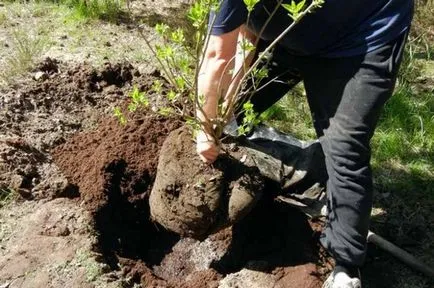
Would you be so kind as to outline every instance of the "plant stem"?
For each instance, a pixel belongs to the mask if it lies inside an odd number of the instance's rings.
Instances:
[[[249,74],[257,67],[263,58],[265,54],[271,51],[277,43],[285,37],[287,33],[291,31],[296,24],[307,14],[312,12],[312,10],[318,7],[322,1],[313,0],[311,4],[302,12],[299,15],[281,34],[269,45],[267,47],[261,54],[256,61],[252,64],[247,72],[243,76],[238,84],[236,89],[234,93],[230,97],[230,101],[228,106],[228,110],[221,116],[225,124],[227,122],[232,114],[234,109],[234,103],[236,96],[239,92],[241,88],[242,84],[246,79]]]
[[[169,71],[167,70],[165,65],[164,64],[158,56],[156,52],[153,48],[146,36],[144,35],[142,31],[142,27],[139,26],[138,28],[140,28],[138,30],[140,34],[144,40],[147,46],[148,47],[155,58],[159,63],[161,68],[164,72],[168,78],[168,80],[172,86],[176,87],[176,82],[172,73],[169,68]],[[169,72],[170,70],[170,74]]]

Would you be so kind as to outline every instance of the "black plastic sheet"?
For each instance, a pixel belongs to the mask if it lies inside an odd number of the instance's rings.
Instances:
[[[247,136],[237,136],[236,124],[233,121],[225,130],[226,134],[239,139],[242,146],[246,147],[250,155],[263,176],[277,183],[281,190],[277,199],[278,200],[300,209],[308,215],[313,217],[325,214],[324,207],[326,202],[325,191],[325,185],[327,180],[327,176],[324,159],[324,155],[319,141],[302,141],[291,135],[283,133],[271,127],[264,125],[255,126],[251,134]]]

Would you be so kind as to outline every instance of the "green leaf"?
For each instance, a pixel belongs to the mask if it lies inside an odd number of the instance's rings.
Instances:
[[[297,10],[297,5],[295,1],[293,0],[291,2],[291,6],[292,10],[297,12],[297,11],[296,8]]]
[[[220,7],[220,0],[210,0],[209,7],[210,5],[210,11],[217,12],[219,11]]]
[[[177,59],[177,63],[181,72],[185,75],[193,75],[193,71],[192,71],[191,67],[194,66],[193,61],[188,57],[184,55],[183,55]]]
[[[170,39],[174,42],[178,44],[182,44],[185,40],[185,38],[183,30],[180,28],[178,28],[170,34]]]
[[[253,78],[259,82],[260,81],[268,76],[268,69],[265,67],[261,67],[260,69],[256,69],[256,68],[252,70],[252,74]]]
[[[172,102],[176,101],[179,95],[174,91],[172,90],[168,92],[167,95],[168,100]]]
[[[298,12],[302,11],[302,8],[303,10],[305,4],[305,0],[300,1],[297,5],[297,10]]]
[[[249,13],[254,10],[255,5],[261,0],[243,0],[244,4],[245,4],[247,9]]]
[[[243,39],[239,44],[241,49],[245,52],[250,52],[254,50],[255,50],[255,46],[248,40],[247,39]]]
[[[198,101],[200,106],[203,106],[205,102],[205,95],[201,94],[202,95],[198,95]]]
[[[186,116],[185,119],[186,124],[192,131],[193,137],[196,137],[197,133],[200,131],[201,127],[199,122],[197,118],[192,117],[188,116]]]
[[[281,4],[282,7],[289,12],[288,15],[295,21],[297,21],[298,20],[300,16],[300,11],[301,13],[305,5],[305,0],[303,0],[298,3],[297,3],[293,0],[291,2],[291,4]]]
[[[164,56],[163,48],[159,45],[155,45],[155,48],[157,56],[158,59],[163,60],[165,59],[165,54]]]
[[[208,13],[208,10],[204,2],[206,1],[198,1],[193,4],[193,5],[189,10],[187,16],[191,21],[193,26],[197,28],[201,26],[205,19]]]
[[[289,12],[292,13],[292,8],[290,4],[283,4],[285,3],[281,4],[282,7]]]
[[[173,57],[174,53],[173,47],[172,47],[168,45],[166,46],[165,46],[163,51],[164,51],[165,58],[168,58]]]
[[[184,90],[186,86],[185,80],[181,77],[179,76],[175,78],[175,82],[178,89],[179,90]]]
[[[169,26],[163,23],[157,23],[155,27],[155,29],[156,33],[160,35],[161,36],[166,37],[169,30]]]
[[[128,108],[129,111],[131,112],[135,112],[137,109],[137,103],[129,103]]]
[[[260,120],[258,116],[258,113],[254,112],[253,105],[250,101],[248,101],[243,104],[244,119],[243,117],[242,123],[238,128],[238,134],[241,135],[245,135],[251,131],[253,127],[254,127],[260,123]]]
[[[148,99],[143,92],[141,93],[140,94],[139,102],[142,106],[147,107],[149,106],[149,101]]]
[[[116,118],[117,116],[118,120],[119,121],[121,125],[125,125],[127,121],[126,118],[119,107],[115,107],[113,111]]]
[[[173,109],[169,107],[161,107],[160,109],[159,107],[158,114],[159,114],[166,117],[170,115],[171,114],[173,114]]]
[[[174,52],[173,48],[169,45],[165,45],[159,46],[161,45],[156,45],[155,48],[157,55],[157,56],[160,60],[164,60],[173,57],[174,53]]]
[[[137,86],[134,86],[132,91],[129,95],[132,100],[132,103],[129,104],[128,109],[132,112],[136,111],[139,105],[146,107],[149,105],[149,101],[144,92],[140,92],[140,91]]]
[[[152,87],[151,86],[152,91],[154,91],[156,93],[161,93],[162,87],[163,85],[161,81],[157,79],[157,80],[154,81]]]

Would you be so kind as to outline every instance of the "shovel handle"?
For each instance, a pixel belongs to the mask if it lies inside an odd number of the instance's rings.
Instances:
[[[433,279],[434,279],[434,269],[428,266],[412,255],[390,242],[378,235],[370,231],[368,233],[367,240],[372,243],[384,250],[388,252],[395,257],[413,269],[424,274],[425,275]]]

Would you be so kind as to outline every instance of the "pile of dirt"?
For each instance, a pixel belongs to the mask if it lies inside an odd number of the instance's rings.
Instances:
[[[182,238],[150,220],[149,194],[157,172],[158,156],[163,143],[169,133],[181,124],[175,119],[165,119],[148,115],[137,115],[124,126],[112,119],[101,120],[98,130],[78,134],[54,150],[56,162],[66,174],[70,183],[78,187],[81,195],[82,205],[92,212],[94,223],[99,235],[96,248],[113,270],[122,267],[122,274],[133,283],[141,283],[145,287],[232,287],[233,283],[252,283],[263,278],[272,287],[288,287],[293,283],[302,283],[300,287],[319,287],[323,273],[329,269],[319,272],[320,255],[314,232],[302,213],[274,200],[278,188],[272,183],[265,184],[263,200],[240,222],[231,228],[227,228],[200,241],[190,238]],[[255,287],[253,283],[247,287]]]
[[[117,267],[118,261],[117,256],[124,258],[134,258],[138,256],[153,253],[152,257],[161,257],[147,249],[148,243],[155,242],[158,238],[156,227],[149,220],[148,196],[155,178],[159,152],[161,146],[168,133],[178,127],[181,123],[176,120],[149,116],[138,116],[134,119],[130,119],[124,127],[116,119],[108,118],[102,120],[97,130],[78,134],[54,150],[53,154],[57,164],[67,176],[70,182],[79,187],[83,205],[93,213],[96,227],[100,234],[100,248],[106,259],[113,268]],[[178,237],[174,235],[169,237],[168,242],[178,241]],[[150,235],[146,232],[152,231],[155,235]],[[165,242],[161,238],[158,242]]]
[[[137,115],[122,127],[115,118],[109,117],[113,107],[125,103],[126,95],[133,85],[137,85],[141,91],[148,89],[158,75],[140,75],[127,63],[114,65],[107,63],[100,70],[84,64],[69,68],[64,64],[51,59],[38,66],[38,71],[46,74],[21,87],[5,91],[0,99],[1,110],[0,127],[0,189],[12,187],[24,197],[35,199],[66,197],[78,199],[74,205],[78,204],[89,211],[98,236],[94,249],[101,254],[100,260],[107,264],[113,270],[121,270],[121,277],[132,287],[139,282],[145,287],[233,287],[237,285],[248,287],[264,287],[254,283],[266,283],[271,287],[288,287],[295,283],[300,287],[319,287],[322,272],[318,274],[318,266],[325,262],[318,258],[320,254],[310,226],[299,212],[273,200],[278,188],[265,182],[263,200],[240,222],[201,241],[190,238],[181,238],[150,220],[149,193],[156,175],[159,151],[168,133],[181,125],[177,120],[160,118],[147,115]],[[88,131],[73,136],[79,131]]]
[[[53,163],[49,150],[62,143],[75,132],[94,128],[100,115],[112,113],[113,106],[118,105],[124,101],[127,93],[135,83],[141,82],[141,86],[151,85],[150,80],[153,76],[142,76],[128,63],[111,64],[107,63],[101,68],[97,69],[85,63],[72,67],[53,59],[48,58],[36,66],[34,75],[42,73],[46,76],[35,77],[24,86],[4,91],[0,100],[0,179],[0,189],[12,189],[19,192],[23,197],[37,199],[64,196],[73,197],[77,196],[77,189],[69,183]]]
[[[140,200],[149,194],[156,172],[160,147],[168,133],[180,126],[180,122],[174,119],[163,118],[154,116],[138,116],[129,120],[125,125],[121,125],[117,119],[111,118],[103,118],[95,130],[78,134],[71,138],[64,144],[60,145],[53,150],[53,155],[57,165],[64,171],[70,182],[76,184],[82,193],[82,199],[87,208],[94,212],[102,208],[101,204],[105,203],[101,198],[106,200],[110,197],[115,197],[118,192],[130,201]]]

